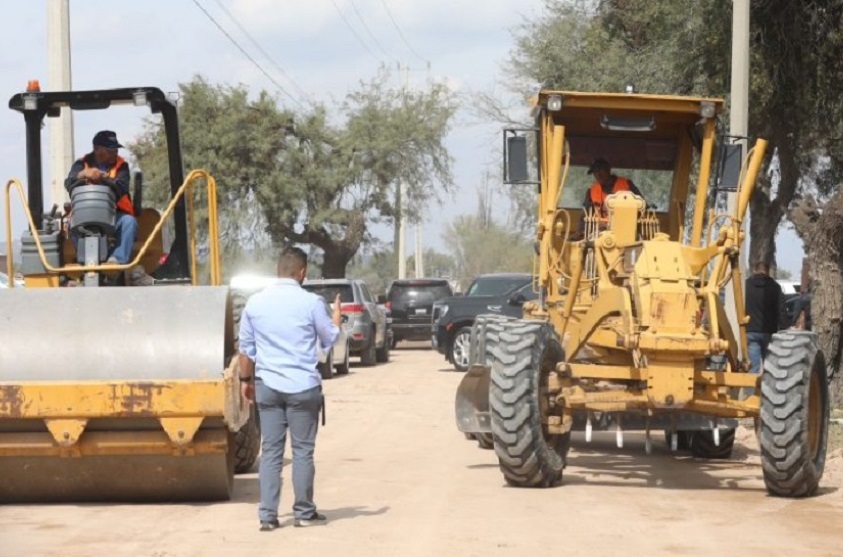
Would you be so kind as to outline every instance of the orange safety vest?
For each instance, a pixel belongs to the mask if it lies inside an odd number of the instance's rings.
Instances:
[[[601,218],[607,218],[607,213],[605,209],[605,201],[608,195],[623,191],[631,191],[630,184],[626,178],[620,177],[616,177],[611,193],[607,194],[599,182],[595,182],[590,189],[590,198],[596,212],[598,212]]]
[[[120,211],[129,215],[134,216],[134,207],[131,198],[128,194],[123,194],[116,202],[116,208]],[[107,174],[112,180],[116,179],[118,172],[122,166],[126,164],[125,160],[121,157],[118,156],[114,165],[108,170]],[[86,159],[88,157],[83,157],[82,161],[84,165],[85,169],[91,168]]]

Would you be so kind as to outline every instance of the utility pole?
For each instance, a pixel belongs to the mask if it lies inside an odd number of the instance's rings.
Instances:
[[[415,235],[415,277],[420,278],[424,277],[423,251],[422,238],[422,225],[418,222],[415,226],[414,237]]]
[[[399,221],[398,225],[397,240],[398,278],[402,279],[406,278],[406,252],[405,248],[406,232],[406,227],[404,209],[406,193],[406,183],[401,178],[396,199],[396,209]],[[402,96],[402,103],[408,87],[408,68],[404,65],[402,68],[403,77]]]
[[[730,125],[730,136],[748,137],[748,106],[750,61],[749,54],[750,10],[750,0],[733,0],[732,44],[731,61]],[[735,310],[734,292],[732,288],[726,288],[726,304],[727,316],[734,332],[738,331],[738,317]],[[747,277],[747,260],[749,249],[749,240],[745,242],[747,257],[741,257],[739,263],[742,277]],[[728,193],[728,214],[734,214],[737,204],[737,193]],[[741,151],[741,161],[747,152],[747,139],[740,139]],[[747,230],[745,224],[747,217],[742,224],[742,230]]]
[[[69,0],[48,0],[48,89],[52,91],[71,91],[71,61],[69,15]],[[63,107],[58,118],[47,118],[50,141],[50,156],[51,196],[52,202],[61,205],[68,199],[64,186],[64,177],[75,159],[73,149],[73,128],[72,111],[67,107]]]

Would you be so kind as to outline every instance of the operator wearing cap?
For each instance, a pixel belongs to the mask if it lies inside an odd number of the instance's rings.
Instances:
[[[93,139],[93,150],[74,163],[65,181],[65,186],[69,193],[72,186],[81,181],[91,184],[98,184],[110,186],[114,192],[116,199],[116,210],[115,233],[116,247],[107,260],[107,264],[125,264],[130,261],[132,248],[138,232],[138,223],[134,215],[134,208],[129,191],[130,187],[130,174],[128,165],[124,159],[118,155],[118,149],[124,147],[118,142],[115,131],[104,130],[97,133]],[[130,283],[134,285],[147,285],[154,281],[138,266],[129,275]]]
[[[588,174],[593,174],[596,182],[587,190],[583,206],[587,214],[592,209],[600,219],[605,219],[609,216],[604,202],[608,196],[617,192],[628,191],[640,197],[644,197],[639,190],[630,179],[614,175],[611,171],[611,164],[604,158],[597,158],[588,169]]]

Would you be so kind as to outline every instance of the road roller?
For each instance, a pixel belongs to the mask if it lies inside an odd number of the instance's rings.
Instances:
[[[23,114],[26,126],[27,181],[9,180],[4,191],[9,276],[23,275],[23,287],[11,285],[0,296],[0,503],[115,501],[129,502],[226,500],[232,496],[234,472],[248,470],[257,458],[259,435],[253,409],[240,398],[231,297],[221,278],[215,182],[204,170],[183,171],[176,105],[158,88],[146,87],[85,91],[43,92],[33,84],[9,100],[9,108]],[[41,129],[45,117],[57,117],[62,110],[102,110],[118,105],[135,105],[161,118],[168,157],[170,199],[163,210],[143,206],[142,175],[133,175],[132,210],[139,226],[130,262],[116,265],[107,257],[114,243],[115,195],[108,186],[82,183],[72,185],[69,204],[45,210],[42,184]],[[207,261],[210,277],[198,277],[197,207],[207,201]],[[20,238],[21,254],[13,269],[12,206],[19,201],[28,225]],[[142,271],[155,279],[144,286],[129,286],[128,273]],[[165,246],[164,223],[171,241]]]

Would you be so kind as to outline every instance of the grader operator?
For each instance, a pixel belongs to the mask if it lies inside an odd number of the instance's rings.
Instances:
[[[456,392],[457,428],[495,449],[505,481],[517,487],[547,487],[560,483],[573,430],[583,430],[588,441],[594,429],[614,429],[621,447],[625,430],[646,431],[646,449],[651,451],[650,431],[663,430],[673,449],[685,444],[700,458],[726,458],[731,454],[737,418],[758,418],[764,481],[770,494],[788,497],[811,496],[819,485],[825,461],[829,405],[825,364],[814,333],[787,329],[773,337],[762,375],[749,373],[740,259],[744,236],[741,226],[767,146],[760,138],[741,163],[735,182],[737,205],[732,213],[721,210],[725,183],[719,170],[712,179],[718,114],[723,102],[718,99],[626,94],[596,94],[543,90],[535,100],[535,128],[505,130],[505,176],[509,183],[534,185],[538,191],[537,253],[535,285],[539,300],[524,304],[523,320],[478,316],[472,329],[471,366]],[[584,170],[598,157],[606,157],[646,194],[647,202],[630,190],[610,192],[604,199],[605,212],[582,209],[582,201],[592,182]],[[732,327],[722,293],[731,289],[737,328]],[[528,148],[532,144],[537,152],[537,169],[529,171]]]
[[[221,286],[215,181],[206,171],[194,170],[184,179],[176,106],[156,87],[87,91],[43,92],[33,87],[11,98],[9,107],[25,116],[27,152],[27,189],[16,179],[8,180],[5,191],[8,254],[12,254],[11,192],[19,193],[29,227],[21,236],[22,252],[18,270],[24,277],[24,287],[8,288],[0,297],[0,473],[0,503],[46,501],[163,501],[228,499],[232,491],[234,470],[248,470],[256,458],[259,439],[253,414],[241,400],[237,378],[232,311],[228,288]],[[115,194],[107,184],[81,183],[72,186],[69,217],[55,209],[44,215],[41,168],[41,130],[44,117],[57,116],[62,108],[77,110],[105,109],[119,104],[147,108],[162,118],[169,165],[170,202],[163,213],[143,205],[138,176],[131,211],[138,220],[138,233],[127,259],[108,260],[115,230]],[[207,192],[210,280],[207,286],[198,285],[194,190],[198,184]],[[155,285],[143,288],[122,287],[121,275],[138,266],[156,277]],[[170,220],[174,234],[165,263],[159,266],[164,247],[161,227]]]

